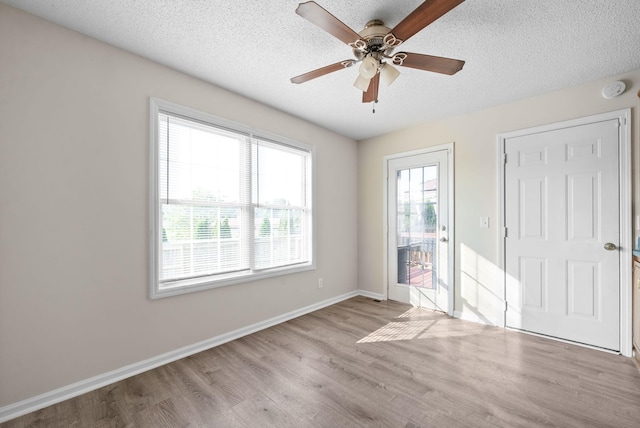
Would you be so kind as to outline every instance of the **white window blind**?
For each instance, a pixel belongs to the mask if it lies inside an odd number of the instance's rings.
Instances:
[[[310,192],[308,174],[308,153],[272,142],[256,139],[252,143],[253,175],[253,182],[254,232],[254,269],[265,269],[301,263],[308,259],[307,247],[304,239],[308,234],[306,220],[310,215],[308,200]]]
[[[312,151],[308,148],[259,136],[246,129],[233,129],[201,114],[193,118],[176,108],[171,109],[156,100],[153,104],[155,136],[152,146],[157,163],[154,176],[155,206],[151,208],[155,215],[153,279],[152,297],[206,288],[313,267]]]

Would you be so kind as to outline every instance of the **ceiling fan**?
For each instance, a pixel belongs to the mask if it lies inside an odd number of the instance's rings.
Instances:
[[[386,27],[382,21],[377,19],[369,21],[363,30],[357,33],[312,0],[299,4],[296,10],[297,14],[326,31],[352,48],[355,59],[347,59],[291,78],[292,83],[299,84],[336,71],[348,68],[360,62],[359,74],[353,86],[363,91],[362,103],[377,102],[380,77],[388,86],[401,74],[393,65],[402,66],[450,75],[454,74],[462,69],[465,61],[407,52],[392,53],[394,49],[424,28],[463,2],[465,0],[426,0],[392,29]]]

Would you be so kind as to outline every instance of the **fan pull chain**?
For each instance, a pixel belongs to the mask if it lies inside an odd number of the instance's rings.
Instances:
[[[379,102],[378,101],[377,98],[374,102],[372,110],[372,114],[375,114],[375,104]]]

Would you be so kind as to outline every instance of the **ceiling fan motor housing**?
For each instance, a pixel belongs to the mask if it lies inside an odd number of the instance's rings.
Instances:
[[[353,53],[357,60],[363,59],[368,54],[379,60],[385,55],[390,55],[394,47],[390,47],[384,43],[384,37],[390,33],[391,29],[385,26],[383,21],[379,20],[370,20],[365,26],[365,28],[358,33],[367,44],[365,51],[358,49],[353,49]]]

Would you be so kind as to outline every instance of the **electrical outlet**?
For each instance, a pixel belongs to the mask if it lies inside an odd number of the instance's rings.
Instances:
[[[318,288],[320,288],[318,289],[323,288],[323,278],[319,278],[318,281]]]

